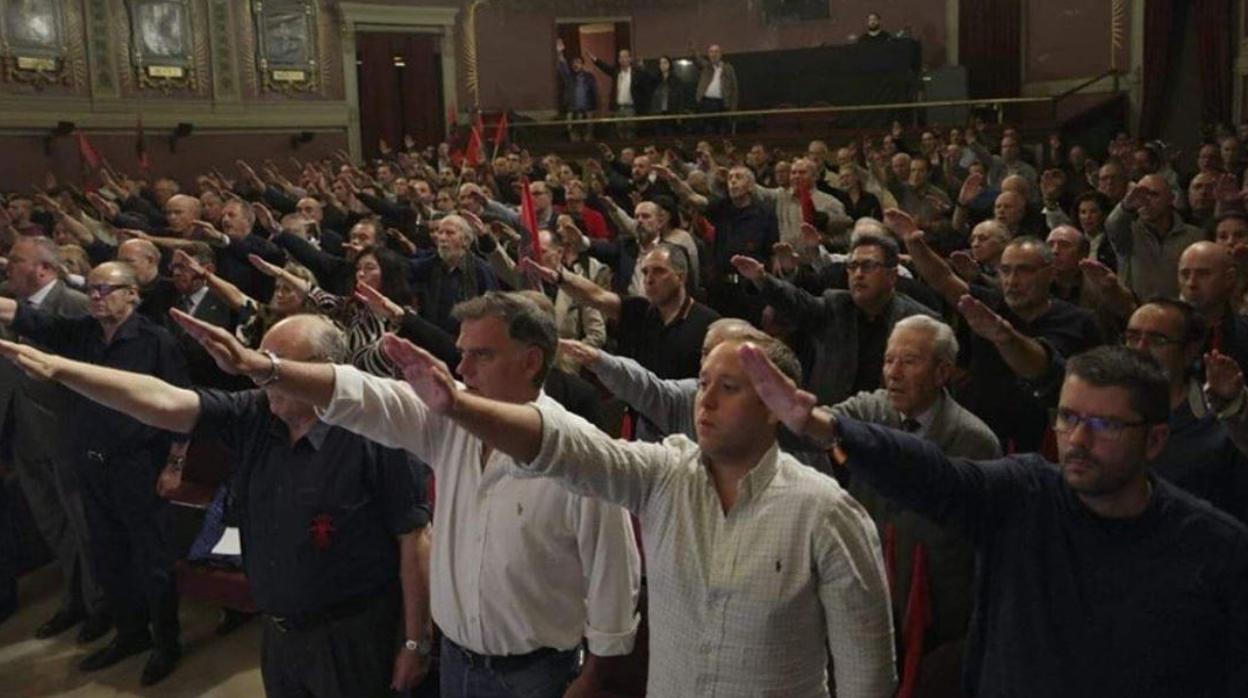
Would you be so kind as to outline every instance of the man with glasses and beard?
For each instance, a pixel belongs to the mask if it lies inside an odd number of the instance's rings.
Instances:
[[[80,664],[82,671],[98,671],[155,646],[142,673],[142,685],[152,685],[171,673],[181,654],[177,608],[178,601],[172,573],[171,512],[168,502],[157,495],[157,478],[168,460],[180,466],[186,442],[176,443],[172,433],[143,425],[131,417],[76,397],[64,419],[75,427],[66,451],[74,461],[90,536],[87,547],[118,631],[109,645],[87,656]],[[135,310],[140,298],[135,270],[121,262],[108,262],[95,267],[87,277],[89,317],[71,318],[54,315],[23,302],[0,298],[0,323],[56,353],[85,362],[151,375],[174,385],[188,386],[185,360],[169,332]]]

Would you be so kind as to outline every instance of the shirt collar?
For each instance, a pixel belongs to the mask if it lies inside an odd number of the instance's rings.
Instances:
[[[947,393],[942,392],[937,400],[920,413],[911,415],[901,414],[903,419],[912,419],[919,423],[919,428],[915,435],[922,435],[927,434],[931,427],[939,408],[946,399]]]
[[[773,441],[772,445],[763,455],[753,468],[739,481],[737,500],[732,509],[737,508],[748,502],[755,500],[763,493],[774,478],[778,471],[779,457],[779,449],[778,442]],[[702,459],[703,471],[709,485],[712,481],[712,476],[701,452],[699,452]]]
[[[324,422],[318,419],[305,435],[301,437],[300,442],[305,441],[316,451],[321,451],[332,427]],[[272,420],[270,426],[271,433],[284,444],[289,444],[290,430],[288,425],[275,415],[270,414]]]
[[[28,303],[35,308],[39,308],[55,286],[58,280],[54,279],[26,298]]]
[[[201,288],[191,293],[187,298],[189,302],[189,306],[192,312],[197,308],[207,294],[209,290],[207,286],[202,286]]]

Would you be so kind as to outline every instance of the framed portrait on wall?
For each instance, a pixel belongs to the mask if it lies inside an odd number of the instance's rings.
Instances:
[[[188,79],[192,59],[191,10],[189,0],[127,0],[127,6],[130,17],[131,43],[134,64],[139,73],[140,83],[148,87],[153,81],[184,81]]]
[[[315,86],[317,71],[317,9],[315,0],[256,0],[253,5],[258,45],[258,67],[265,89],[276,91],[309,90]]]
[[[0,0],[0,44],[11,78],[18,73],[39,73],[47,75],[62,72],[63,62],[66,47],[65,20],[61,3],[56,0]]]

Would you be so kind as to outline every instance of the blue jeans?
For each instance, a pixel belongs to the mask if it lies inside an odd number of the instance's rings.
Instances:
[[[528,662],[509,660],[501,658],[488,664],[476,657],[470,658],[456,645],[444,637],[441,644],[440,677],[440,698],[560,698],[574,676],[576,650],[552,652]]]

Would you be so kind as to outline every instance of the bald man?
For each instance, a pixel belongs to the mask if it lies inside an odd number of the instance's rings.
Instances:
[[[165,234],[174,237],[191,239],[194,229],[194,222],[202,218],[202,205],[199,199],[191,196],[180,194],[175,194],[168,199],[164,206],[166,221]]]
[[[1214,348],[1234,358],[1241,368],[1248,367],[1248,317],[1234,311],[1233,302],[1238,281],[1238,275],[1234,259],[1225,247],[1214,242],[1202,241],[1191,244],[1179,259],[1178,276],[1181,299],[1192,305],[1211,332],[1205,349]]]
[[[1178,298],[1177,270],[1179,257],[1188,246],[1206,238],[1201,229],[1183,222],[1175,210],[1173,190],[1162,176],[1148,174],[1138,182],[1112,211],[1106,221],[1106,232],[1119,260],[1119,274],[1121,281],[1141,299],[1156,297]]]
[[[140,301],[137,310],[141,314],[157,324],[163,325],[167,323],[167,311],[176,303],[178,292],[171,279],[160,275],[161,252],[152,242],[140,239],[131,239],[121,244],[117,250],[116,261],[124,263],[133,270],[137,283]]]
[[[157,494],[157,476],[170,459],[185,453],[185,439],[176,440],[172,433],[142,424],[127,413],[101,407],[86,399],[73,399],[62,417],[74,427],[64,448],[75,469],[89,532],[87,548],[118,631],[110,643],[86,656],[79,665],[82,671],[98,671],[153,648],[142,674],[142,685],[156,684],[172,672],[181,655],[177,609],[178,599],[173,579],[172,514],[169,503]],[[86,285],[90,317],[70,318],[0,298],[0,323],[54,352],[85,362],[147,374],[176,385],[188,385],[185,362],[168,330],[135,311],[140,299],[138,279],[132,266],[121,262],[106,262],[90,271]],[[181,441],[183,448],[173,451],[175,441]]]

